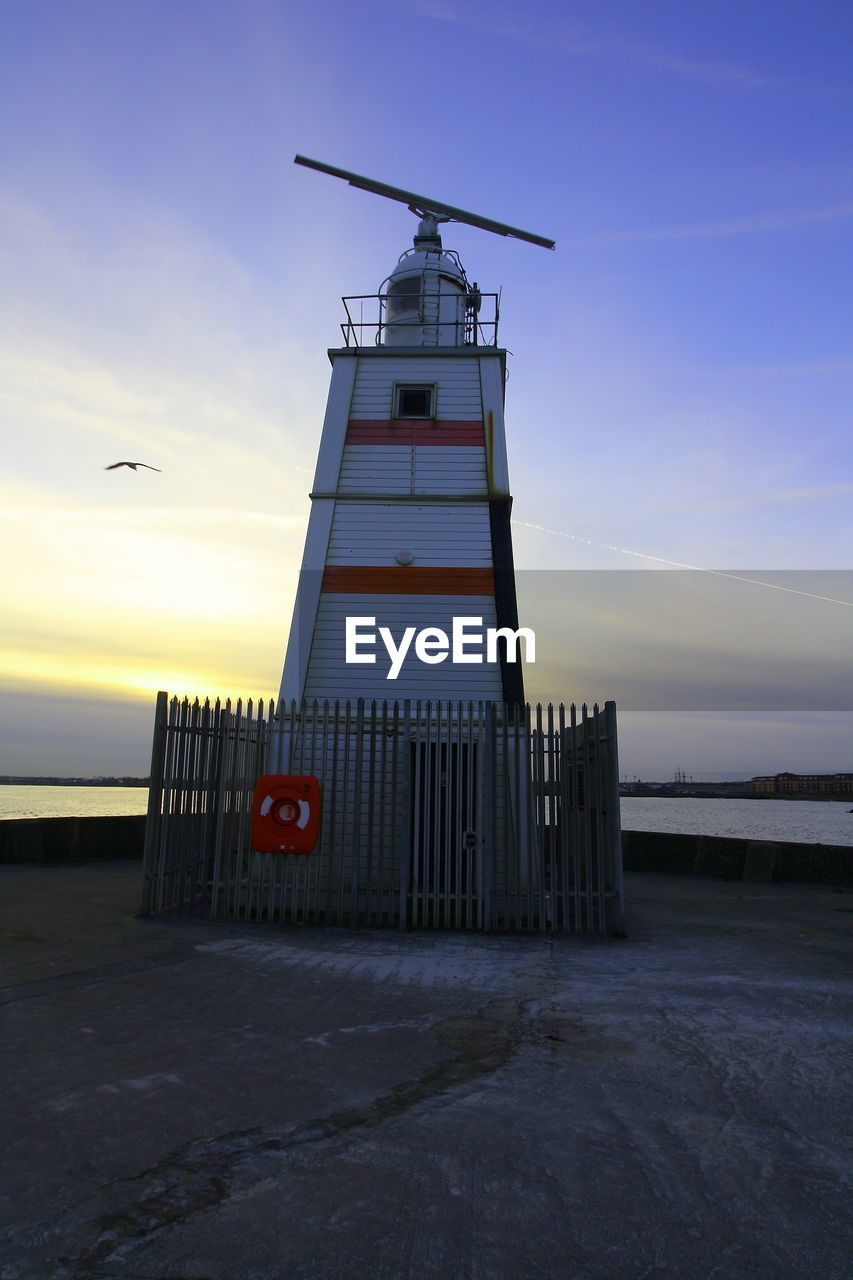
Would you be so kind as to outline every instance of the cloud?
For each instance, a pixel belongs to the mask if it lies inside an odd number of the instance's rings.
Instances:
[[[658,71],[718,88],[751,91],[771,89],[795,90],[825,97],[849,96],[846,91],[800,78],[778,76],[754,67],[710,59],[695,58],[633,38],[615,29],[613,22],[597,27],[564,21],[556,26],[552,12],[538,24],[535,14],[525,10],[523,20],[516,21],[509,10],[490,5],[487,13],[442,0],[402,0],[409,10],[427,19],[463,27],[479,33],[495,36],[538,50],[587,58],[625,62],[650,71]]]
[[[724,710],[853,709],[849,654],[853,652],[853,573],[838,571],[800,571],[757,576],[748,572],[606,571],[522,571],[517,574],[520,622],[537,633],[536,662],[526,673],[527,694],[539,700],[614,699],[623,709],[690,710]]]
[[[263,272],[242,262],[197,228],[76,172],[64,188],[68,206],[58,209],[54,190],[23,196],[11,188],[0,197],[0,220],[6,228],[6,288],[0,305],[2,409],[11,434],[0,475],[3,623],[0,641],[0,678],[7,689],[146,698],[160,687],[181,693],[270,692],[279,682],[307,514],[306,476],[310,476],[327,376],[322,347],[309,369],[305,332],[285,333],[282,313],[296,331],[317,301],[313,294],[290,309]],[[105,466],[126,457],[161,467],[162,473],[105,472]]]
[[[33,776],[42,774],[67,776],[120,775],[145,776],[149,771],[154,714],[154,697],[117,698],[113,692],[99,687],[86,696],[76,695],[56,685],[40,690],[31,685],[19,688],[3,688],[4,717],[0,733],[0,772]]]
[[[698,500],[691,502],[692,506],[712,509],[745,508],[769,505],[790,505],[804,503],[829,502],[853,496],[853,482],[831,485],[807,487],[796,489],[782,489],[744,495],[736,497],[716,499],[708,502]]]
[[[214,508],[81,509],[61,508],[44,503],[6,511],[0,521],[7,550],[0,567],[0,586],[5,604],[0,651],[0,681],[57,691],[105,689],[141,695],[164,687],[176,692],[217,693],[245,687],[270,691],[278,681],[294,595],[304,523],[299,515]]]
[[[545,533],[591,547],[620,554],[677,570],[685,570],[704,576],[746,583],[751,586],[805,597],[847,607],[853,607],[853,598],[841,599],[821,593],[817,594],[812,591],[790,583],[767,581],[753,574],[739,573],[708,568],[612,544],[601,542],[568,532],[551,528],[534,523],[512,519],[512,525]],[[802,577],[798,577],[803,571],[791,571],[792,582],[810,583],[820,580],[817,574],[806,570]],[[841,581],[852,598],[853,592],[849,579],[842,577]],[[851,484],[831,487],[845,493],[853,490]],[[754,505],[750,500],[744,499],[746,505]],[[800,494],[815,492],[799,490]],[[691,502],[691,506],[705,505]],[[733,505],[738,505],[737,500],[733,500]],[[825,490],[816,490],[821,494]],[[717,506],[713,503],[706,505]]]
[[[147,627],[138,618],[132,627],[118,627],[106,638],[82,618],[80,634],[65,626],[51,638],[38,629],[13,629],[0,647],[0,686],[6,691],[45,693],[62,700],[70,696],[98,696],[147,701],[161,688],[179,696],[228,697],[237,693],[268,697],[278,690],[287,632],[285,616],[269,616],[266,629],[245,626],[243,620],[218,620],[215,626],[204,627],[203,644],[200,629],[175,627],[171,634],[165,634],[161,625]]]
[[[41,621],[50,634],[61,621],[75,625],[78,618],[97,619],[107,646],[112,628],[159,618],[166,645],[179,617],[189,625],[242,618],[245,624],[270,610],[270,583],[276,604],[289,595],[296,580],[303,525],[300,517],[241,512],[132,510],[64,511],[46,506],[6,515],[2,527],[11,532],[2,573],[7,625],[22,614]]]
[[[102,466],[128,455],[161,466],[178,460],[196,484],[232,482],[250,469],[308,471],[325,383],[322,355],[306,358],[306,325],[319,301],[311,291],[296,305],[289,291],[297,289],[300,269],[274,285],[257,263],[242,260],[198,227],[77,173],[68,177],[65,208],[55,208],[55,191],[23,195],[13,188],[0,194],[0,226],[5,249],[3,301],[0,305],[0,332],[4,337],[2,361],[3,408],[18,437],[14,450],[34,474],[50,475],[54,459],[103,454]],[[158,457],[138,453],[141,442]],[[39,449],[26,447],[36,437]]]
[[[853,203],[844,203],[824,208],[787,213],[770,213],[723,221],[682,227],[631,229],[604,232],[587,237],[576,238],[572,243],[578,246],[720,238],[790,230],[853,218]]]
[[[667,781],[678,767],[697,779],[733,779],[790,770],[797,772],[834,772],[847,768],[850,756],[851,720],[850,712],[746,713],[631,712],[620,709],[618,720],[620,775]]]
[[[755,365],[746,371],[758,376],[775,377],[817,377],[836,374],[847,374],[853,372],[853,357],[840,357],[831,359],[804,361],[790,361],[780,364]]]
[[[206,527],[212,525],[220,528],[225,525],[259,525],[282,529],[305,526],[301,516],[290,516],[267,512],[220,509],[189,508],[183,509],[152,507],[130,511],[123,508],[112,508],[99,510],[51,507],[46,505],[8,509],[0,512],[0,521],[63,520],[85,524],[92,522],[123,526],[170,525],[177,527]]]

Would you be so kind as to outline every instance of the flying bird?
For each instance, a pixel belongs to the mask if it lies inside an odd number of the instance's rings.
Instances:
[[[106,470],[110,470],[122,467],[127,467],[133,469],[134,471],[139,467],[145,467],[159,472],[161,469],[149,465],[141,462],[122,461],[105,467]]]

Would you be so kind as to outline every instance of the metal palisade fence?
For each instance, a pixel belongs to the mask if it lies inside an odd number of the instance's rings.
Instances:
[[[157,702],[144,865],[142,914],[178,913],[211,919],[399,927],[557,932],[622,932],[624,927],[615,704],[600,708],[509,707],[488,702],[322,703],[292,704],[180,701],[161,692]],[[251,811],[255,781],[263,774],[314,775],[321,786],[321,826],[318,845],[312,854],[259,853],[252,848]]]

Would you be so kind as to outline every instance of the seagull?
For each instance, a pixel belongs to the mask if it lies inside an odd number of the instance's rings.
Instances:
[[[127,467],[133,469],[134,471],[139,467],[145,467],[159,472],[161,469],[149,465],[141,462],[121,461],[103,468],[109,470],[115,469],[121,467]]]

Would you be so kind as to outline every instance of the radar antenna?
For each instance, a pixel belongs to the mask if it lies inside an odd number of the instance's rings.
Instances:
[[[460,222],[504,236],[515,238],[550,249],[554,249],[555,241],[507,225],[466,211],[448,204],[385,184],[377,181],[297,154],[294,162],[344,180],[352,186],[407,205],[410,210],[422,219],[430,218],[437,222]]]

